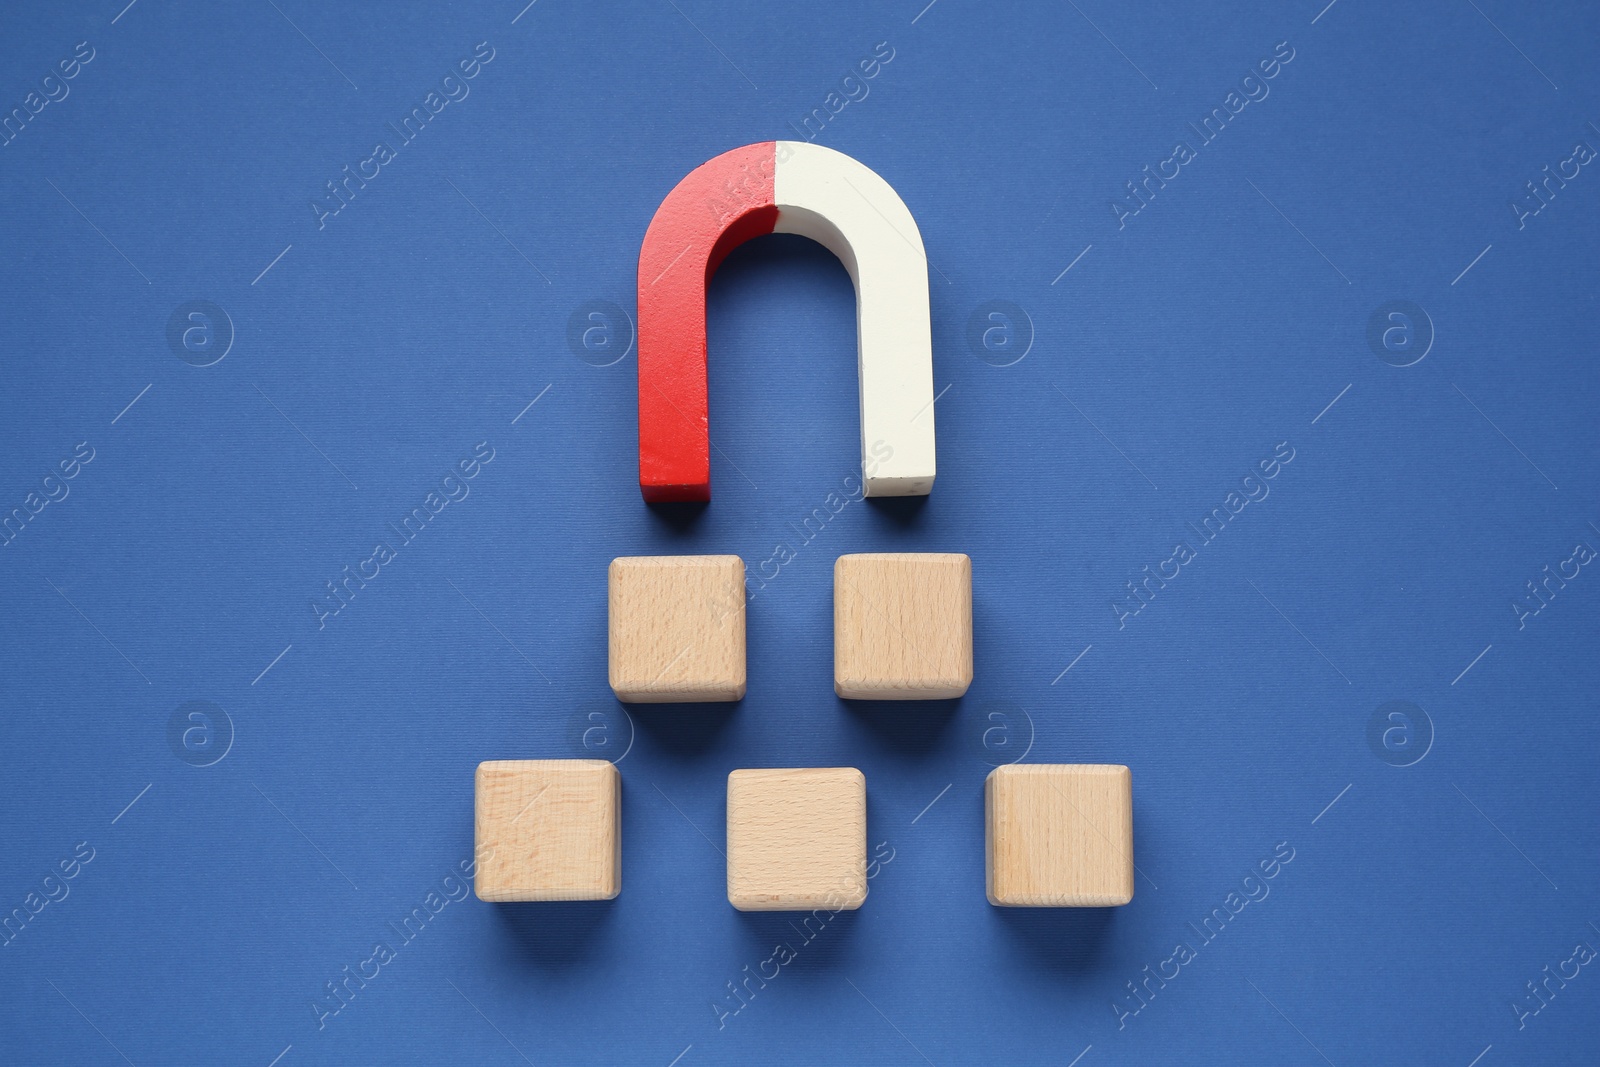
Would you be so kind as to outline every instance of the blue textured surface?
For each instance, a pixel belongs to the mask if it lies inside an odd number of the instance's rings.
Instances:
[[[1594,334],[1599,178],[1572,151],[1600,149],[1596,8],[1575,3],[1201,5],[844,3],[767,14],[720,3],[354,5],[111,3],[13,6],[0,39],[0,114],[23,108],[0,151],[3,491],[3,645],[0,1061],[7,1064],[718,1063],[1287,1063],[1593,1064],[1600,1025],[1596,753],[1600,519]],[[781,136],[849,91],[817,138],[880,171],[911,206],[931,254],[940,475],[926,502],[849,502],[809,539],[801,520],[846,486],[857,459],[852,292],[838,263],[800,239],[766,237],[731,257],[711,293],[713,504],[697,517],[653,513],[638,498],[631,328],[591,300],[632,311],[635,255],[651,212],[681,174],[727,147]],[[625,891],[607,905],[485,906],[450,875],[472,852],[472,769],[481,759],[622,754]],[[865,771],[877,871],[866,906],[805,941],[785,916],[736,914],[723,897],[724,777],[737,766],[843,764]],[[615,554],[734,551],[771,576],[749,605],[750,695],[737,707],[622,709],[605,686],[605,564]],[[1137,893],[1118,911],[993,910],[983,895],[982,779],[1033,741],[1029,761],[1128,763],[1135,781]],[[831,563],[840,552],[962,550],[974,557],[977,680],[959,703],[850,707],[831,693]],[[336,616],[309,607],[482,442],[494,457]],[[395,156],[321,225],[310,203],[383,140]],[[1276,49],[1284,56],[1209,144],[1192,129]],[[456,94],[409,144],[389,129],[434,90]],[[321,998],[383,942],[393,957],[343,1002]],[[1146,566],[1178,571],[1144,603],[1126,598]],[[1142,204],[1124,189],[1147,166],[1175,175]],[[494,57],[467,82],[442,81],[482,41]],[[440,910],[409,943],[390,924],[431,903]],[[840,88],[880,41],[894,58]],[[81,40],[94,57],[40,86]],[[221,306],[208,320],[168,320],[195,299]],[[1186,524],[1238,509],[1209,542]],[[726,984],[774,974],[736,1000]]]

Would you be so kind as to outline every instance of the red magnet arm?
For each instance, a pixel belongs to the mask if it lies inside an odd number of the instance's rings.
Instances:
[[[776,141],[737,148],[709,160],[682,179],[655,212],[641,247],[638,280],[638,355],[640,487],[647,502],[710,500],[710,473],[707,374],[706,290],[709,279],[730,251],[750,238],[773,232],[779,216],[774,195]]]

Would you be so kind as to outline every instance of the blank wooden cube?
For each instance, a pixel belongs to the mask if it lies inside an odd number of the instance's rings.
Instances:
[[[845,554],[836,561],[834,587],[835,691],[846,699],[897,700],[956,698],[966,693],[973,676],[971,561],[965,554],[934,553]]]
[[[493,760],[478,765],[475,784],[476,896],[487,902],[600,900],[615,898],[620,891],[620,776],[614,765],[601,759]]]
[[[987,894],[991,905],[1028,907],[1102,907],[1129,904],[1134,892],[1131,774],[1127,766],[1040,764],[1000,766],[988,776],[985,789]]]
[[[867,895],[866,856],[866,800],[864,775],[855,768],[749,769],[730,772],[727,790],[727,893],[731,905],[742,911],[852,910],[860,907]]]
[[[746,691],[746,631],[744,565],[739,556],[692,556],[624,557],[613,560],[609,569],[609,682],[619,701],[653,703],[741,700]]]

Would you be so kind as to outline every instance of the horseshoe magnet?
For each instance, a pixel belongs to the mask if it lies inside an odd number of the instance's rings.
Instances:
[[[895,190],[870,168],[840,152],[807,142],[775,141],[739,147],[709,160],[682,179],[656,210],[641,247],[638,280],[638,346],[640,487],[646,502],[710,500],[706,322],[706,291],[709,278],[731,250],[751,238],[772,232],[801,234],[834,252],[849,273],[857,293],[858,357],[863,474],[866,496],[928,495],[935,477],[935,434],[927,259],[917,225]]]

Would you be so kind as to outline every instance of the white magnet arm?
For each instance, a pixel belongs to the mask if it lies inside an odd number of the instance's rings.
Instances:
[[[927,259],[918,227],[901,198],[885,180],[855,159],[828,148],[804,142],[779,141],[776,150],[774,197],[779,212],[775,232],[796,233],[821,243],[840,259],[856,284],[860,413],[866,496],[928,495],[936,475],[934,402]]]

